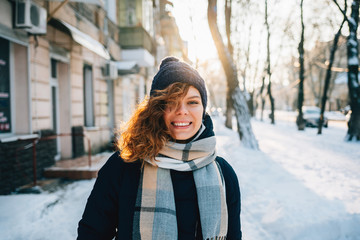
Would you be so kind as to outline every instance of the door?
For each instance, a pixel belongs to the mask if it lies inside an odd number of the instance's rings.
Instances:
[[[53,130],[55,134],[59,134],[59,108],[58,95],[59,91],[58,80],[58,64],[57,60],[53,59],[50,60],[51,68],[51,76],[50,81],[51,93],[51,97],[52,117],[52,124]],[[59,160],[61,156],[60,151],[61,147],[60,146],[60,140],[58,136],[56,139],[56,150],[57,154],[55,156],[55,160]]]

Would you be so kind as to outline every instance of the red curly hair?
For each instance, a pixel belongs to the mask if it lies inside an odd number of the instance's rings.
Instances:
[[[172,139],[163,119],[164,112],[167,106],[176,107],[179,103],[179,99],[183,98],[187,93],[191,85],[190,84],[177,82],[170,85],[163,90],[158,90],[154,96],[148,97],[141,103],[139,105],[128,122],[121,127],[118,133],[118,140],[116,144],[117,147],[120,151],[120,155],[125,162],[134,162],[134,161],[147,159],[154,160],[155,157],[166,143],[168,141]]]

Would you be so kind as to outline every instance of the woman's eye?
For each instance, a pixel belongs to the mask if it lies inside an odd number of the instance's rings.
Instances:
[[[188,103],[192,105],[193,104],[199,104],[199,102],[197,101],[191,101]]]

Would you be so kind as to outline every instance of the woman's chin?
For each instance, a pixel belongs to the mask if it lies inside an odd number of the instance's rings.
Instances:
[[[191,141],[195,136],[195,134],[190,137],[188,136],[184,136],[175,138],[175,142],[178,143],[187,143]]]

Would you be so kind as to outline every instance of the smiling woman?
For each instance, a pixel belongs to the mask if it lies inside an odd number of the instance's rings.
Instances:
[[[176,105],[167,105],[165,110],[164,117],[165,124],[169,131],[173,139],[185,141],[189,139],[194,136],[199,129],[202,123],[202,117],[204,112],[204,108],[201,101],[201,97],[199,91],[191,85],[188,89],[187,94],[181,99],[179,99]]]
[[[79,223],[78,239],[113,239],[114,235],[118,239],[178,239],[182,240],[201,239],[241,239],[240,216],[240,192],[237,177],[231,166],[222,158],[215,154],[216,141],[210,116],[205,113],[207,98],[205,82],[195,69],[173,57],[168,57],[162,61],[158,72],[153,79],[150,95],[136,110],[134,114],[120,134],[118,145],[119,151],[113,155],[99,172],[97,180],[89,198],[82,218]]]

